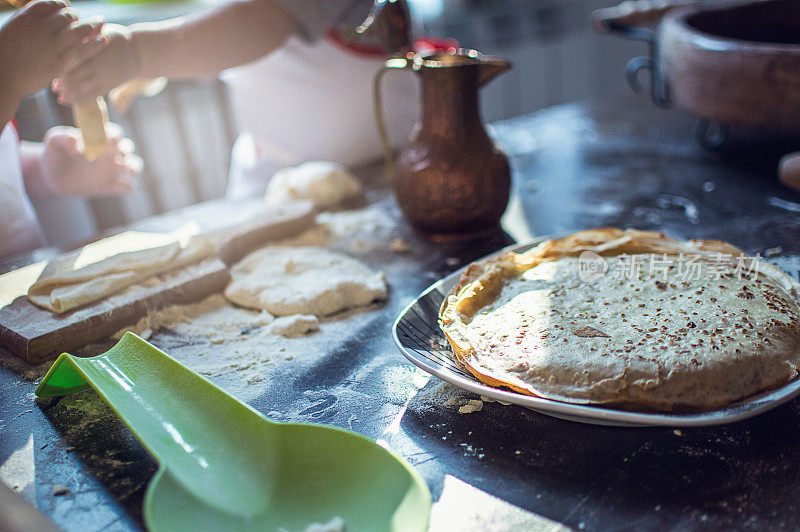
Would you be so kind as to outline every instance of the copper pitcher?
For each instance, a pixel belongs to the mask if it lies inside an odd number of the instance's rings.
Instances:
[[[388,176],[392,181],[400,208],[412,226],[422,234],[436,241],[470,240],[498,231],[500,219],[507,206],[510,190],[510,171],[507,157],[492,141],[480,120],[478,89],[499,74],[509,69],[511,64],[502,59],[486,57],[475,51],[462,49],[425,55],[411,54],[407,57],[390,59],[375,80],[376,119],[384,146]],[[395,162],[386,134],[381,110],[380,79],[387,69],[411,69],[421,77],[422,110],[420,123],[416,126],[410,144],[399,151]]]

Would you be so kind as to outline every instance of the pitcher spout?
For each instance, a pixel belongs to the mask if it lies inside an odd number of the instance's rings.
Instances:
[[[483,57],[480,64],[479,68],[478,85],[482,86],[490,81],[500,74],[510,69],[512,65],[511,63],[503,59],[491,57]]]

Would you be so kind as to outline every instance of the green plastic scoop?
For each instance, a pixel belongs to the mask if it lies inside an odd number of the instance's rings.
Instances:
[[[132,333],[128,333],[104,355],[84,359],[64,353],[58,358],[35,392],[40,397],[60,396],[93,388],[113,409],[160,464],[144,498],[144,519],[150,531],[217,530],[301,531],[315,523],[344,522],[347,531],[371,530],[413,531],[426,530],[432,501],[426,484],[415,470],[399,457],[365,437],[344,430],[319,425],[272,422]]]

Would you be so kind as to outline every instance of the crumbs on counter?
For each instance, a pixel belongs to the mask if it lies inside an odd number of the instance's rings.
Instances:
[[[483,401],[479,400],[471,399],[464,405],[458,408],[459,414],[465,414],[477,412],[481,411],[483,408]]]
[[[282,336],[286,338],[296,338],[319,330],[319,319],[313,315],[295,314],[297,315],[286,316],[277,318],[265,327],[265,332]]]
[[[491,402],[495,402],[505,406],[509,406],[512,403],[499,400],[497,400],[481,395],[480,398],[484,403]]]
[[[62,496],[70,493],[70,491],[66,486],[62,485],[54,485],[52,491],[53,495],[56,496]]]
[[[412,252],[413,248],[411,244],[407,241],[401,237],[397,237],[391,241],[389,249],[394,253],[401,254],[407,254]]]

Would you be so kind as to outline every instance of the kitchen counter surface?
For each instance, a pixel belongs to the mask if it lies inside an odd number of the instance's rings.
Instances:
[[[396,224],[381,229],[373,241],[350,241],[350,251],[386,273],[392,291],[384,306],[331,319],[320,333],[302,339],[270,359],[259,358],[263,373],[245,380],[235,370],[207,372],[209,378],[270,417],[284,421],[306,421],[337,425],[383,441],[414,464],[427,481],[435,499],[430,530],[589,529],[759,529],[794,528],[800,515],[800,401],[794,401],[751,420],[727,426],[698,429],[640,429],[593,426],[555,419],[518,407],[486,402],[480,412],[460,414],[457,406],[472,397],[417,370],[399,354],[391,339],[391,323],[402,308],[429,284],[466,263],[518,239],[563,234],[599,225],[661,230],[676,238],[723,238],[751,253],[764,253],[797,277],[800,259],[800,195],[780,186],[775,179],[776,157],[791,144],[736,138],[728,152],[707,154],[693,142],[693,122],[672,112],[656,110],[633,96],[624,101],[593,106],[565,105],[492,125],[493,134],[511,156],[515,194],[502,235],[469,245],[442,247],[417,240],[402,221],[391,197],[373,176],[369,199]],[[90,391],[51,402],[35,402],[33,392],[45,367],[32,368],[3,353],[0,371],[0,477],[65,530],[139,530],[145,485],[157,467],[131,434]],[[219,348],[212,343],[157,329],[150,341],[189,365]],[[411,244],[411,254],[392,253],[388,243],[399,235]],[[181,213],[182,220],[223,208],[224,202]],[[84,349],[86,354],[101,352],[109,342]]]

